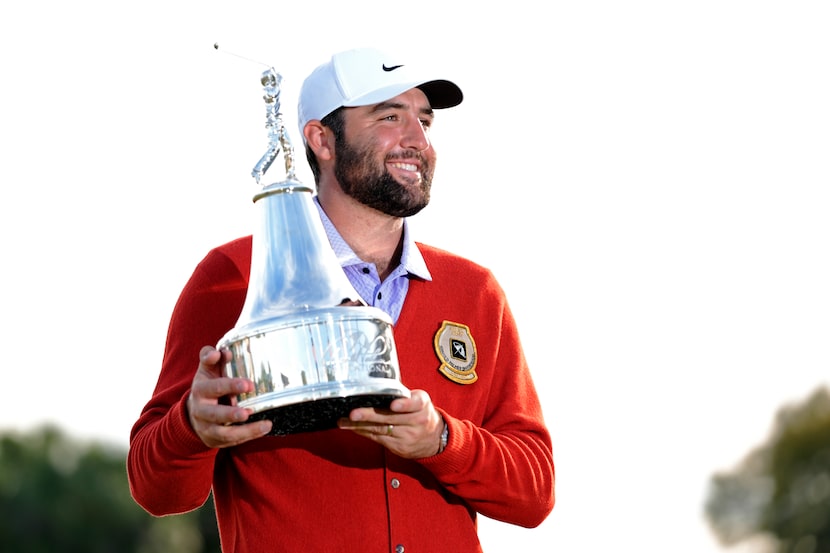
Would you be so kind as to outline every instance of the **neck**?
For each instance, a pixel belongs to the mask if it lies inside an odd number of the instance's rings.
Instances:
[[[327,186],[321,188],[317,194],[321,206],[344,240],[361,260],[375,265],[381,280],[385,279],[400,262],[402,253],[403,219],[391,216],[366,206],[343,194],[339,187]]]

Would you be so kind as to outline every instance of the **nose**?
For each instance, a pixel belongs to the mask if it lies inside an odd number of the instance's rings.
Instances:
[[[406,122],[401,144],[404,148],[414,149],[420,152],[430,148],[430,142],[427,130],[421,120],[417,115],[406,117]]]

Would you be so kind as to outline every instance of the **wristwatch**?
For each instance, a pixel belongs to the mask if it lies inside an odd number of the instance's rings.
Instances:
[[[448,443],[448,439],[449,433],[448,424],[444,421],[444,427],[440,439],[439,449],[438,452],[439,454],[444,451]]]

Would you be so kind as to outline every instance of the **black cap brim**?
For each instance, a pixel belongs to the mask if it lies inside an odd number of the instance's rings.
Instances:
[[[417,87],[424,92],[433,109],[441,109],[453,107],[459,105],[463,99],[463,94],[460,88],[453,82],[446,80],[434,80],[422,84]]]

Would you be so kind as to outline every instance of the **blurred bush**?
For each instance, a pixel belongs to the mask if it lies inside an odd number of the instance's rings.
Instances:
[[[747,454],[746,458],[732,471],[713,475],[705,509],[710,525],[723,544],[730,545],[752,540],[756,550],[772,553],[830,553],[830,394],[826,388],[819,388],[802,403],[784,407],[777,414],[768,441]]]
[[[126,451],[100,443],[84,443],[70,438],[54,426],[46,426],[27,433],[7,431],[0,435],[0,542],[3,553],[198,553],[218,553],[220,549],[212,498],[202,508],[187,514],[158,518],[150,516],[134,502],[130,495],[126,474]]]

